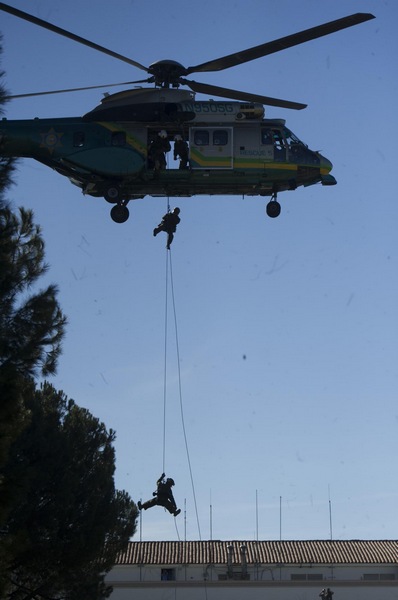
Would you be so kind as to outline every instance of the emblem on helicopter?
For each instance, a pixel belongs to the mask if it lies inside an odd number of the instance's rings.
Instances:
[[[46,133],[41,133],[41,139],[40,148],[47,148],[52,155],[54,150],[62,146],[61,137],[65,134],[61,133],[57,133],[52,126]]]
[[[1,10],[122,61],[146,73],[146,78],[124,83],[13,95],[9,99],[124,85],[152,84],[152,86],[105,95],[100,104],[83,116],[18,121],[3,119],[0,123],[1,155],[13,157],[28,157],[41,162],[66,177],[86,195],[104,198],[112,204],[111,217],[117,223],[125,222],[129,218],[128,202],[148,196],[187,197],[198,195],[264,196],[270,199],[265,209],[269,217],[277,217],[282,209],[277,199],[280,192],[318,184],[326,186],[337,184],[332,174],[332,162],[319,152],[311,150],[286,126],[284,119],[269,119],[264,117],[264,105],[297,110],[305,109],[305,104],[202,83],[188,78],[192,73],[204,73],[224,70],[336,32],[373,19],[373,14],[357,13],[263,44],[187,68],[173,60],[161,60],[147,66],[4,3],[0,3]],[[209,95],[213,99],[196,101],[196,93]],[[174,162],[168,160],[173,147]],[[225,99],[216,102],[213,97]]]

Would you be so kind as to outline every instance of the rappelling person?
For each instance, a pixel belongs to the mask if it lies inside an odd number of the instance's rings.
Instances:
[[[163,473],[157,481],[157,490],[153,494],[154,498],[145,502],[145,503],[138,502],[138,506],[139,510],[147,510],[147,509],[157,505],[165,508],[176,517],[181,511],[181,509],[177,509],[176,503],[173,496],[171,488],[175,485],[174,479],[168,478],[165,481],[165,473]]]
[[[174,152],[173,150],[174,160],[176,160],[179,156],[180,160],[179,169],[188,169],[188,145],[186,141],[182,137],[179,133],[174,136]]]
[[[171,150],[171,146],[168,137],[167,131],[161,130],[155,138],[151,141],[148,151],[148,167],[152,168],[156,171],[163,170],[166,168],[166,158],[165,154]]]
[[[153,235],[155,236],[161,231],[165,231],[168,235],[166,248],[169,249],[174,237],[174,234],[176,231],[177,226],[180,222],[180,216],[179,218],[180,210],[177,206],[171,211],[173,212],[168,211],[162,218],[162,220],[158,226],[153,230]]]

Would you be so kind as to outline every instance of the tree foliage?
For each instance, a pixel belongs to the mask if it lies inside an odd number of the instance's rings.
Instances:
[[[105,598],[108,591],[103,581],[104,575],[114,564],[117,553],[124,548],[136,529],[137,509],[127,493],[114,490],[115,455],[113,445],[115,435],[112,429],[108,432],[103,424],[87,410],[78,406],[61,392],[57,391],[47,382],[41,387],[26,400],[32,419],[11,449],[6,474],[8,478],[25,482],[19,498],[8,518],[6,533],[16,539],[23,539],[24,543],[9,569],[10,579],[15,583],[9,599],[20,600],[28,598],[27,589],[38,598],[56,598],[60,595],[69,600]]]
[[[14,370],[25,376],[35,375],[39,371],[42,375],[54,374],[59,355],[66,319],[57,303],[57,287],[51,284],[45,289],[29,294],[30,289],[47,270],[47,266],[44,261],[44,243],[39,226],[34,224],[32,211],[19,208],[19,215],[14,214],[10,208],[3,203],[0,207],[0,300],[1,304],[0,321],[0,367],[3,371]]]
[[[0,526],[7,513],[9,507],[13,502],[13,490],[8,480],[1,475],[2,469],[7,462],[9,447],[29,420],[29,413],[24,402],[25,389],[30,390],[31,384],[30,379],[36,374],[46,375],[55,372],[66,321],[57,299],[57,288],[51,284],[45,290],[34,291],[34,286],[47,269],[44,260],[44,245],[39,227],[33,223],[33,212],[22,209],[16,215],[0,196],[0,398],[0,481],[1,489],[0,512]],[[2,555],[2,549],[0,549],[0,562]],[[8,179],[8,175],[2,179]]]

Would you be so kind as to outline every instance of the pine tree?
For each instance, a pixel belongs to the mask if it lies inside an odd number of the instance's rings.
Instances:
[[[32,392],[32,376],[37,373],[45,375],[55,372],[66,321],[56,299],[57,291],[54,285],[36,293],[31,290],[46,270],[44,259],[44,246],[39,227],[33,223],[33,212],[22,209],[16,215],[5,201],[6,192],[11,184],[16,162],[13,158],[1,159],[1,142],[0,138],[0,532],[15,501],[16,493],[22,483],[4,478],[4,469],[8,460],[10,448],[29,421],[29,412],[25,406],[24,397],[27,391]],[[4,567],[18,550],[19,542],[10,536],[0,542],[0,597],[4,597],[5,582],[4,577]],[[0,115],[4,110],[6,91],[0,84]]]
[[[0,193],[0,398],[0,484],[3,488],[0,503],[0,525],[8,509],[9,490],[4,490],[5,483],[1,479],[1,470],[6,461],[9,446],[25,425],[28,414],[24,407],[23,392],[26,386],[30,387],[30,380],[35,374],[45,375],[55,373],[66,321],[57,300],[57,288],[50,284],[46,289],[35,292],[31,290],[37,281],[46,271],[44,260],[44,245],[38,225],[34,225],[32,212],[21,208],[18,216],[7,206]],[[9,172],[0,179],[9,180]],[[5,172],[8,168],[3,165]]]
[[[117,553],[123,550],[136,529],[137,509],[127,493],[114,490],[115,452],[113,446],[115,432],[106,430],[105,426],[86,409],[80,407],[48,383],[44,383],[41,388],[25,398],[32,419],[11,449],[5,477],[23,481],[25,485],[7,520],[7,533],[16,539],[23,539],[24,543],[9,569],[9,578],[14,584],[10,598],[21,599],[62,597],[69,600],[95,600],[106,597],[110,591],[104,583],[104,575],[114,564]]]
[[[29,293],[30,289],[46,271],[47,267],[44,261],[44,245],[39,226],[33,224],[33,212],[20,207],[18,216],[2,201],[0,207],[0,301],[1,305],[0,318],[0,369],[5,372],[11,369],[26,377],[39,373],[46,375],[55,373],[57,361],[60,352],[66,319],[57,303],[57,287],[52,285],[35,293]]]

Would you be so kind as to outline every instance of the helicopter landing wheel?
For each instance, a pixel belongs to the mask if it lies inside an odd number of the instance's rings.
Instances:
[[[120,189],[117,185],[113,185],[113,186],[108,187],[105,192],[104,197],[107,202],[115,204],[119,202],[120,200],[121,193]]]
[[[117,204],[111,209],[110,213],[112,220],[117,223],[123,223],[127,221],[129,217],[129,211],[126,205],[122,204]]]
[[[281,210],[281,206],[279,202],[275,199],[269,202],[266,206],[266,212],[269,217],[274,218],[278,217],[280,214]]]

